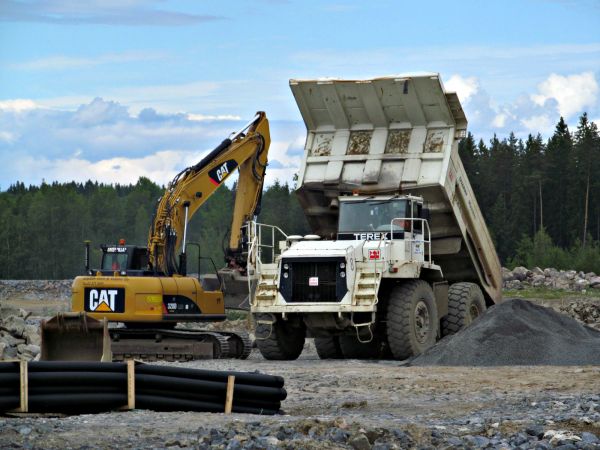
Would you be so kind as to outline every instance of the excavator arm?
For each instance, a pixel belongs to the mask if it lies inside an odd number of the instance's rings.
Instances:
[[[149,234],[148,243],[150,269],[168,276],[184,271],[184,261],[177,261],[177,253],[180,246],[185,259],[185,243],[188,223],[195,213],[235,170],[239,170],[228,252],[229,258],[233,259],[240,250],[242,224],[255,215],[260,202],[270,142],[269,125],[264,112],[257,112],[256,117],[242,129],[225,140],[197,164],[182,171],[169,183],[164,195],[160,198]]]

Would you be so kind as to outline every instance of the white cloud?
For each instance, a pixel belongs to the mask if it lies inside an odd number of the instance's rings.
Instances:
[[[599,91],[595,75],[591,71],[561,76],[554,74],[547,76],[544,81],[538,84],[535,93],[522,93],[515,98],[500,104],[483,88],[477,78],[466,78],[460,75],[453,76],[446,85],[447,90],[455,88],[459,94],[463,91],[462,99],[470,129],[477,136],[488,138],[495,133],[500,134],[514,132],[517,137],[523,138],[530,134],[541,133],[545,138],[550,136],[561,115],[567,119],[575,119],[585,111],[594,117],[600,112]]]
[[[451,92],[456,92],[462,102],[464,103],[468,102],[471,97],[478,92],[479,88],[479,80],[475,77],[462,77],[461,75],[455,74],[448,79],[444,84],[446,91]]]
[[[56,70],[71,69],[85,67],[91,67],[106,64],[114,64],[147,61],[165,58],[164,54],[155,53],[133,52],[126,52],[124,53],[115,53],[99,55],[92,57],[75,57],[63,55],[59,55],[36,59],[19,63],[11,64],[8,66],[16,69],[29,70]]]
[[[543,106],[548,99],[554,99],[557,101],[560,114],[565,118],[569,118],[575,114],[581,113],[585,108],[595,106],[599,89],[594,73],[590,72],[583,73],[564,76],[552,74],[538,86],[539,94],[533,94],[531,97],[536,104]]]
[[[76,110],[64,111],[40,107],[28,100],[11,100],[0,103],[0,186],[4,188],[18,180],[30,184],[39,184],[43,178],[47,181],[85,181],[89,179],[109,183],[135,183],[140,176],[145,176],[158,183],[166,183],[180,170],[198,162],[206,153],[246,122],[235,115],[191,115],[184,113],[162,114],[148,107],[135,116],[120,103],[97,98],[79,106]],[[268,185],[278,179],[291,182],[294,173],[298,170],[305,131],[301,123],[271,121],[272,142],[266,181]]]
[[[548,115],[538,115],[530,117],[521,119],[521,123],[532,133],[545,132],[552,129],[556,122]]]
[[[215,115],[193,114],[186,114],[187,119],[191,121],[208,121],[221,120],[238,121],[243,119],[240,116],[236,115]]]
[[[0,131],[0,141],[5,141],[3,142],[11,143],[15,141],[17,139],[16,138],[15,134],[7,131]]]
[[[0,21],[13,22],[37,22],[67,25],[101,24],[117,26],[121,25],[138,26],[148,25],[157,26],[181,26],[194,25],[223,19],[217,16],[186,13],[174,10],[160,9],[155,6],[164,3],[160,0],[147,0],[143,1],[135,0],[120,1],[112,0],[90,0],[86,1],[68,0],[30,0],[26,1],[10,0],[3,0],[0,4],[1,10]]]
[[[39,107],[33,100],[25,99],[13,99],[9,100],[0,101],[0,111],[5,110],[5,111],[20,112],[34,109]]]
[[[500,113],[495,116],[491,124],[495,127],[502,128],[505,126],[507,119],[507,115],[502,113]]]
[[[15,164],[15,173],[25,179],[32,168],[37,167],[37,179],[33,180],[34,183],[39,183],[43,177],[47,181],[54,181],[67,182],[71,181],[84,182],[90,179],[106,183],[117,183],[124,184],[135,183],[140,176],[145,176],[160,184],[166,184],[177,173],[183,168],[191,165],[196,155],[192,152],[168,150],[159,152],[140,158],[132,158],[120,157],[106,159],[94,162],[76,157],[65,159],[55,159],[27,157],[20,160]]]

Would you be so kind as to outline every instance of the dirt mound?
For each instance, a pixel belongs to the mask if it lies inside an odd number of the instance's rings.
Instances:
[[[574,319],[547,308],[523,300],[513,299],[494,306],[469,327],[452,336],[448,336],[423,354],[413,360],[410,364],[418,366],[441,365],[474,366],[523,365],[589,365],[600,364],[600,332],[581,324]]]

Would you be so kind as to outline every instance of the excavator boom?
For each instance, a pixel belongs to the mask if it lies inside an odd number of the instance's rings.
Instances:
[[[187,224],[195,213],[235,170],[240,170],[231,228],[230,248],[233,252],[238,249],[242,224],[254,216],[260,199],[267,162],[267,156],[270,140],[268,121],[264,112],[258,112],[253,120],[247,126],[224,141],[197,164],[186,169],[178,174],[168,186],[166,192],[160,199],[148,238],[149,260],[150,266],[153,270],[169,275],[182,272],[182,264],[175,258],[180,247],[185,252],[184,240]]]

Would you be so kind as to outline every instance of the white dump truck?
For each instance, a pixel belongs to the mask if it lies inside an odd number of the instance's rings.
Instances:
[[[466,133],[467,121],[457,95],[445,91],[438,73],[360,80],[290,80],[290,86],[307,128],[307,137],[299,177],[297,194],[314,234],[306,236],[288,236],[279,247],[280,252],[270,265],[260,261],[260,231],[254,236],[250,259],[259,276],[258,286],[251,299],[251,312],[255,315],[257,346],[266,359],[295,360],[302,352],[306,337],[313,337],[320,358],[390,358],[402,360],[421,353],[443,336],[454,333],[469,323],[489,306],[501,301],[501,268],[496,252],[458,153],[458,142]]]

